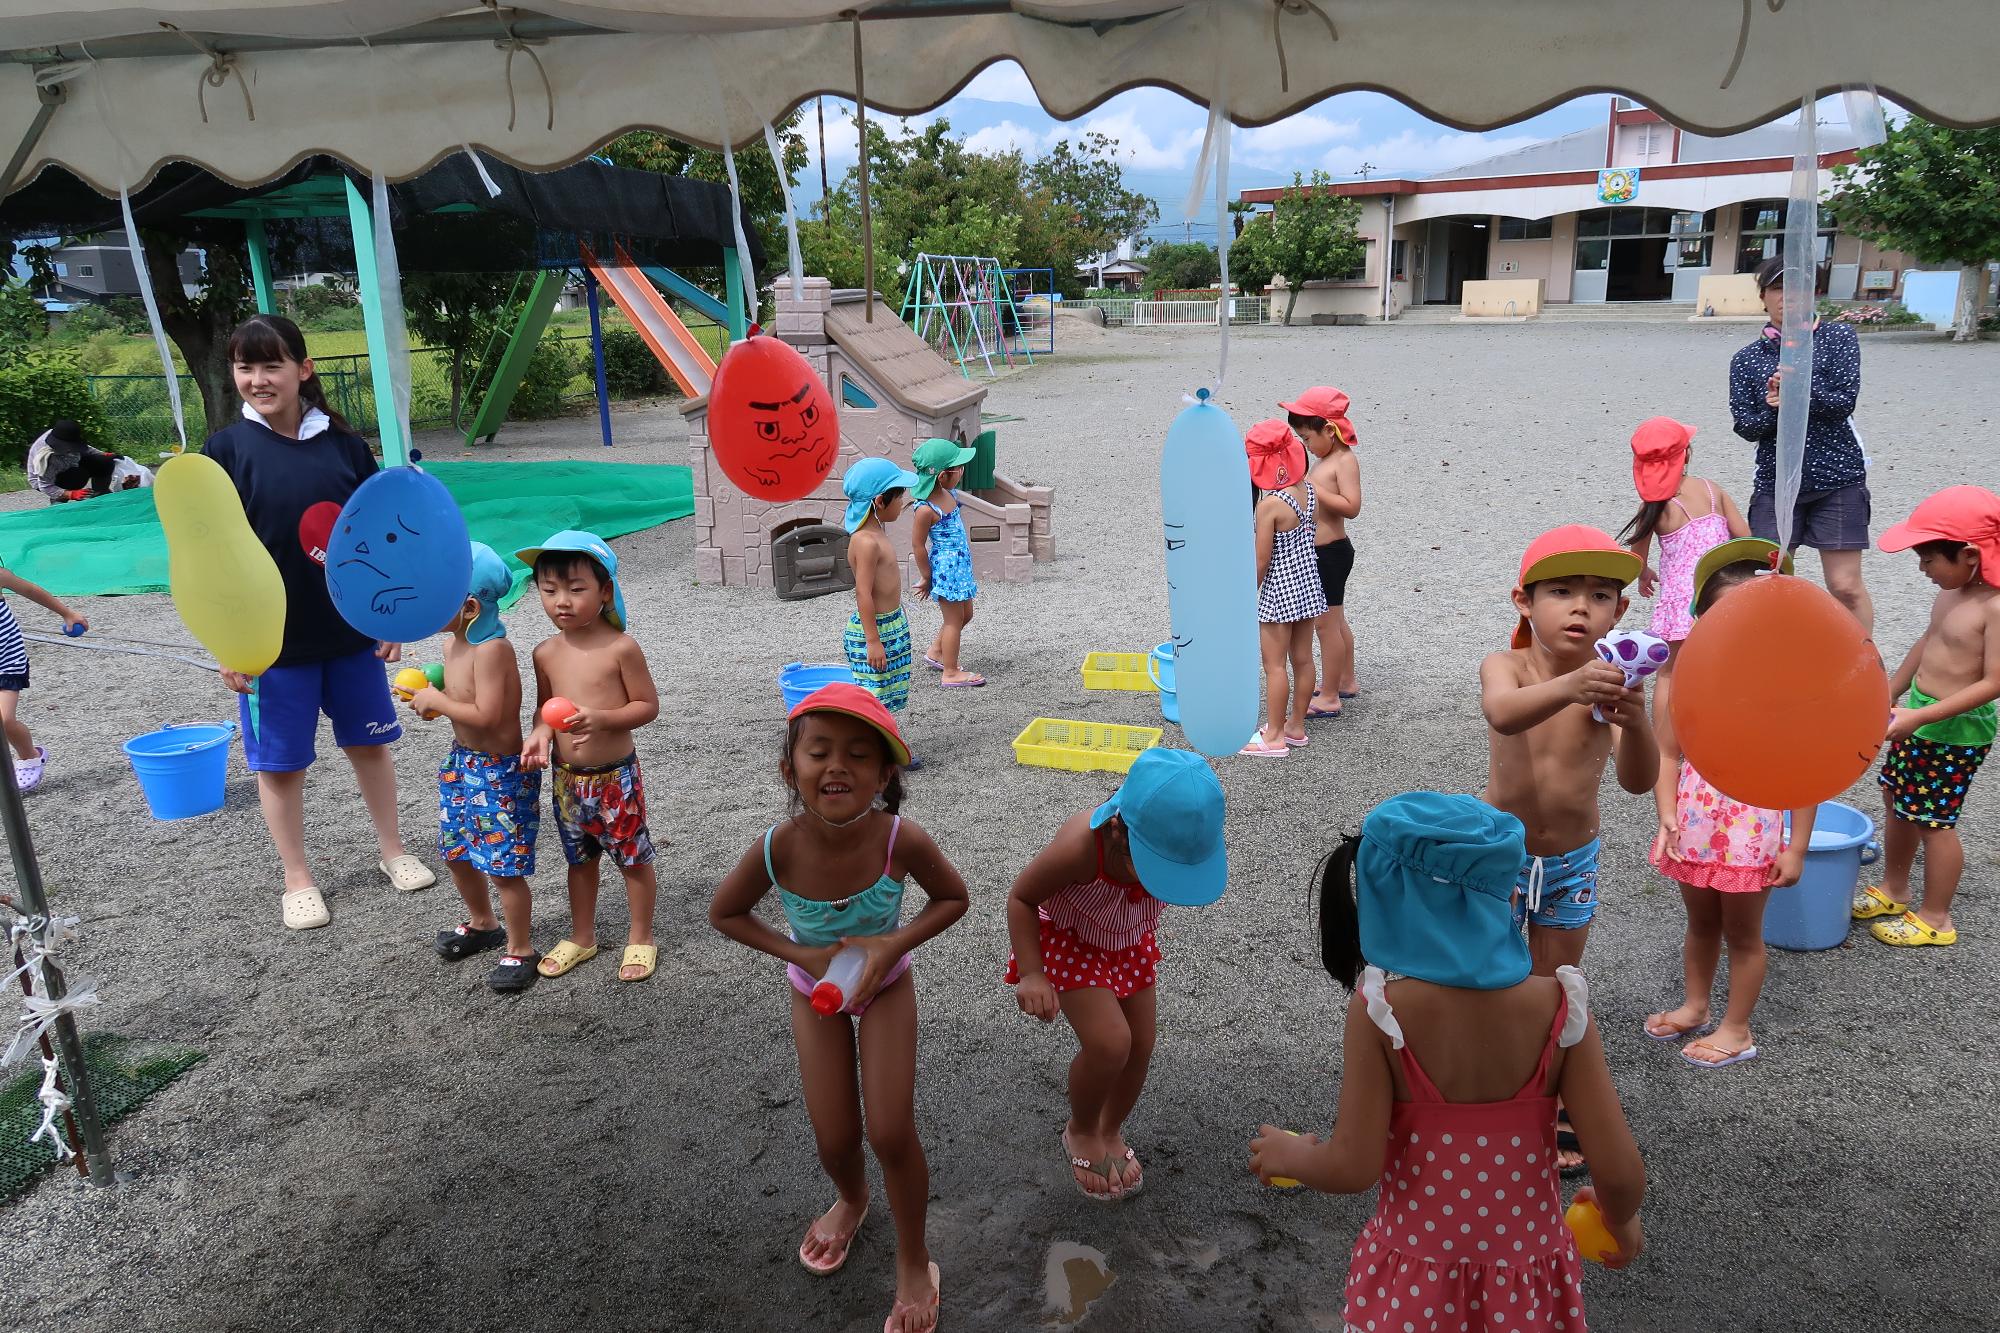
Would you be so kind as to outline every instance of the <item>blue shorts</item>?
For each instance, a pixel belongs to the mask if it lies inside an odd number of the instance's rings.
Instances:
[[[255,772],[292,772],[307,769],[314,761],[320,713],[332,720],[335,743],[342,748],[389,744],[402,734],[382,661],[369,649],[329,660],[270,668],[253,682],[253,694],[239,696],[239,710],[247,766]]]
[[[524,877],[534,874],[542,772],[522,769],[519,755],[496,755],[454,745],[439,771],[439,854],[447,862],[464,861],[483,873],[497,877]]]
[[[1542,857],[1529,856],[1517,881],[1516,921],[1558,930],[1572,930],[1590,926],[1598,909],[1598,860],[1602,841],[1593,839],[1588,845],[1569,853]]]

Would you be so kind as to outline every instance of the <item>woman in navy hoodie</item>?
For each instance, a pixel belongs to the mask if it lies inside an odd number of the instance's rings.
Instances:
[[[239,694],[246,760],[257,778],[262,811],[284,870],[283,920],[290,929],[325,926],[330,918],[306,857],[304,841],[304,771],[313,763],[319,716],[324,712],[353,768],[379,844],[378,868],[399,890],[417,890],[435,883],[435,875],[405,850],[398,830],[394,767],[387,746],[402,734],[382,663],[400,657],[400,645],[375,642],[349,626],[333,607],[324,576],[324,531],[316,539],[300,527],[316,504],[342,505],[379,468],[366,443],[328,404],[299,328],[287,318],[260,313],[236,328],[228,348],[236,387],[244,402],[242,420],[208,438],[203,452],[226,470],[239,492],[249,524],[273,557],[285,584],[287,607],[283,647],[274,665],[255,678],[224,670],[223,681]]]

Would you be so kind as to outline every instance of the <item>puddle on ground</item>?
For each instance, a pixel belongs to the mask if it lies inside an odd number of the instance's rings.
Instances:
[[[1056,1324],[1063,1326],[1075,1325],[1084,1318],[1092,1304],[1104,1294],[1116,1279],[1102,1252],[1074,1242],[1059,1241],[1050,1246],[1045,1263],[1045,1282],[1047,1306],[1056,1313]]]

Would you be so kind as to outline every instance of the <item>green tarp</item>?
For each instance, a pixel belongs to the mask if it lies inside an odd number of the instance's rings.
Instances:
[[[510,462],[426,462],[423,467],[448,488],[460,506],[473,539],[490,545],[512,563],[512,553],[567,528],[584,529],[610,539],[692,514],[692,472],[687,466],[560,461]],[[8,569],[62,597],[168,591],[168,553],[149,490],[140,490],[0,515],[0,560]],[[526,572],[515,564],[516,582],[508,604],[519,597]]]

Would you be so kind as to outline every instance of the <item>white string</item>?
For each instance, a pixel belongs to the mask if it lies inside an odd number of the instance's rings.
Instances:
[[[729,127],[727,98],[720,79],[719,70],[724,64],[709,43],[710,58],[707,64],[713,91],[717,102],[725,160],[725,168],[731,194],[731,219],[739,271],[745,297],[746,323],[757,324],[761,308],[754,269],[742,222],[741,194]]]
[[[1225,100],[1218,134],[1215,173],[1215,210],[1220,287],[1218,307],[1220,318],[1218,366],[1215,384],[1219,390],[1226,378],[1231,322],[1229,267],[1228,261],[1232,232],[1228,210],[1228,182],[1232,131],[1228,120]]]
[[[43,1060],[44,1076],[36,1098],[43,1108],[40,1123],[27,1141],[31,1145],[46,1137],[58,1163],[68,1162],[75,1156],[62,1134],[57,1130],[55,1121],[71,1106],[71,1101],[58,1085],[59,1064],[55,1058],[45,1056]]]
[[[151,280],[142,242],[137,232],[127,188],[121,183],[119,194],[121,212],[129,251],[133,261],[137,282],[157,352],[162,365],[177,437],[175,454],[185,453],[187,438],[178,375],[175,369]]]
[[[1800,492],[1811,398],[1817,261],[1818,171],[1816,99],[1809,90],[1801,105],[1784,239],[1783,312],[1779,366],[1780,401],[1774,448],[1774,507],[1779,550],[1790,550],[1797,496]]]
[[[400,426],[406,464],[412,441],[410,427],[410,371],[407,330],[386,180],[379,170],[372,174],[372,218],[376,256],[376,272],[384,335],[389,362],[392,409]]]
[[[494,180],[479,155],[468,142],[462,142],[461,146],[462,150],[471,162],[490,198],[498,197],[502,192],[501,188]]]
[[[802,286],[803,272],[796,216],[780,141],[770,121],[766,120],[763,126],[765,141],[778,175],[780,192],[783,199],[788,249],[789,274],[792,298],[796,303],[803,300]]]

